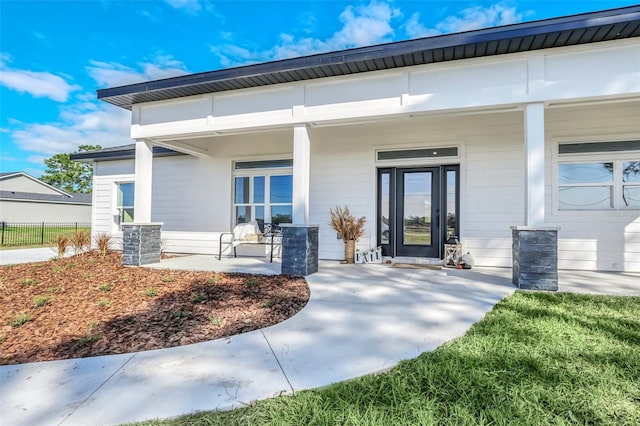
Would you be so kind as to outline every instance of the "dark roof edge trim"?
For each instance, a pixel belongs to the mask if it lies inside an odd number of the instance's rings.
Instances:
[[[97,160],[103,161],[131,159],[135,158],[135,146],[133,147],[131,145],[118,149],[109,148],[99,151],[83,152],[70,154],[70,160],[79,161],[89,162]],[[154,157],[177,156],[186,154],[162,147],[154,146],[153,149],[153,153]]]

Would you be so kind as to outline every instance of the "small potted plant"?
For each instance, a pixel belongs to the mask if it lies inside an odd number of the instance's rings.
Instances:
[[[347,206],[343,208],[336,205],[335,209],[330,209],[330,217],[331,219],[329,224],[338,234],[345,244],[345,263],[354,263],[355,251],[355,244],[364,233],[364,228],[366,221],[364,216],[356,219],[350,212]]]

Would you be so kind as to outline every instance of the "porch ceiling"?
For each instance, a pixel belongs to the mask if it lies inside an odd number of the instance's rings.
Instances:
[[[182,76],[99,90],[97,98],[128,110],[136,103],[171,99],[194,95],[257,87],[374,71],[441,62],[592,43],[640,36],[640,6],[629,7],[459,33],[352,49]]]

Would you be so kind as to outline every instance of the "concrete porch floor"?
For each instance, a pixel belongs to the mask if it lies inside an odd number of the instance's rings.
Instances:
[[[640,296],[640,273],[579,271],[573,270],[559,270],[559,292],[567,292],[611,295],[631,295]],[[272,275],[281,273],[281,264],[279,258],[274,258],[272,264],[264,258],[256,257],[236,257],[224,256],[218,261],[217,256],[205,255],[181,255],[162,260],[160,264],[148,265],[149,268],[192,270],[227,272],[241,272]],[[512,268],[482,267],[477,267],[470,270],[457,270],[449,268],[444,268],[439,272],[473,279],[478,276],[493,277],[498,281],[507,285],[511,285]],[[320,272],[326,269],[343,271],[347,268],[354,268],[354,272],[366,274],[377,268],[387,269],[391,266],[384,264],[342,265],[337,261],[320,260],[319,265]],[[420,263],[433,263],[414,258],[395,258],[393,262]],[[431,271],[437,274],[439,271]]]
[[[391,268],[387,265],[344,265],[334,261],[321,261],[319,272],[306,278],[312,294],[309,303],[295,316],[272,327],[226,338],[180,347],[119,355],[5,366],[0,367],[0,403],[1,423],[9,425],[58,425],[117,424],[148,419],[172,417],[200,410],[225,409],[241,406],[255,400],[312,388],[387,369],[404,359],[413,358],[465,333],[472,324],[480,320],[496,303],[516,290],[511,283],[511,269],[475,268],[471,270],[444,269],[440,270]],[[279,273],[281,263],[255,258],[223,258],[220,262],[212,256],[183,256],[165,260],[154,268],[229,271],[257,273]],[[612,294],[640,294],[640,276],[632,274],[563,273],[560,279],[569,287],[581,284],[585,289],[604,290]]]

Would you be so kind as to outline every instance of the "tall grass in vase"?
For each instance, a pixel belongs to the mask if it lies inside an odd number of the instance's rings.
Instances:
[[[347,206],[343,207],[337,206],[333,209],[330,209],[330,221],[329,225],[336,231],[345,244],[345,263],[354,263],[355,251],[355,243],[364,235],[364,228],[366,221],[365,217],[355,218],[350,212]]]

